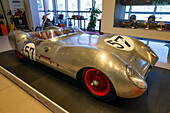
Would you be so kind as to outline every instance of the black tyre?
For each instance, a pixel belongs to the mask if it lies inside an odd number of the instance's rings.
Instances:
[[[35,28],[35,31],[41,31],[41,26],[40,28],[39,26]]]
[[[104,73],[97,69],[93,68],[88,68],[90,69],[85,69],[83,72],[82,78],[81,79],[82,83],[85,88],[94,98],[107,102],[113,101],[116,97],[116,94],[114,88],[112,84],[108,78]]]

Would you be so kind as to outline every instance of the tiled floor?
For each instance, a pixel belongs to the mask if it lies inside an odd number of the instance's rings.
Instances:
[[[52,111],[51,111],[43,105],[38,101],[35,99],[22,89],[7,78],[5,76],[0,73],[0,113],[52,113]],[[7,36],[2,37],[1,35],[0,40],[0,52],[2,52],[7,51],[12,49],[9,44]]]
[[[40,103],[26,92],[18,86],[1,74],[0,75],[0,113],[53,113],[50,110]]]

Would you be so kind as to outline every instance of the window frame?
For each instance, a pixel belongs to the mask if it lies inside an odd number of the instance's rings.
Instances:
[[[125,14],[128,14],[128,18],[129,20],[132,13],[135,14],[146,14],[155,15],[153,16],[158,15],[162,15],[162,14],[166,15],[170,15],[170,12],[157,12],[157,9],[158,5],[155,5],[154,7],[154,11],[152,12],[144,12],[140,11],[142,12],[138,12],[132,11],[132,9],[133,5],[129,5],[131,6],[127,5],[129,6],[129,11],[125,11]],[[165,22],[170,22],[170,21],[163,21],[163,22],[167,23]],[[140,20],[139,19],[139,21],[140,21]]]
[[[80,1],[81,0],[77,0],[78,5],[77,3],[78,11],[74,11],[68,10],[68,0],[65,0],[65,10],[64,11],[58,10],[57,1],[58,0],[52,0],[53,2],[53,10],[48,10],[46,9],[45,0],[41,0],[43,1],[43,6],[44,10],[38,10],[38,12],[44,12],[46,14],[49,12],[53,12],[54,13],[54,17],[57,17],[53,19],[55,20],[55,21],[54,25],[55,24],[59,22],[58,17],[59,14],[63,12],[67,13],[66,14],[65,17],[66,15],[66,22],[65,23],[67,27],[68,25],[68,18],[67,20],[68,16],[68,13],[74,13],[72,14],[77,13],[79,14],[77,15],[81,15],[83,13],[89,13],[89,11],[80,11],[80,6],[81,8]],[[92,0],[92,8],[94,5],[95,0]],[[103,11],[99,12],[102,13],[102,12]]]

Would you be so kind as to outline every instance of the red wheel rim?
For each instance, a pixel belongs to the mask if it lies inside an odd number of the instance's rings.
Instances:
[[[20,52],[16,51],[18,57],[21,59],[24,57]]]
[[[96,69],[90,69],[86,71],[85,76],[85,83],[89,90],[93,93],[98,96],[104,96],[109,93],[110,87],[109,81],[108,79],[104,73]]]

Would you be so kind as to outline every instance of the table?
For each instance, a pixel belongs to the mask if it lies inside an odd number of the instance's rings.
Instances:
[[[71,21],[72,20],[74,20],[74,27],[75,25],[75,21],[78,20],[78,26],[81,30],[82,28],[81,29],[82,24],[81,26],[81,21],[84,21],[84,29],[85,31],[85,25],[86,27],[85,23],[86,25],[85,20],[86,22],[87,18],[79,19],[69,18],[67,19]]]

